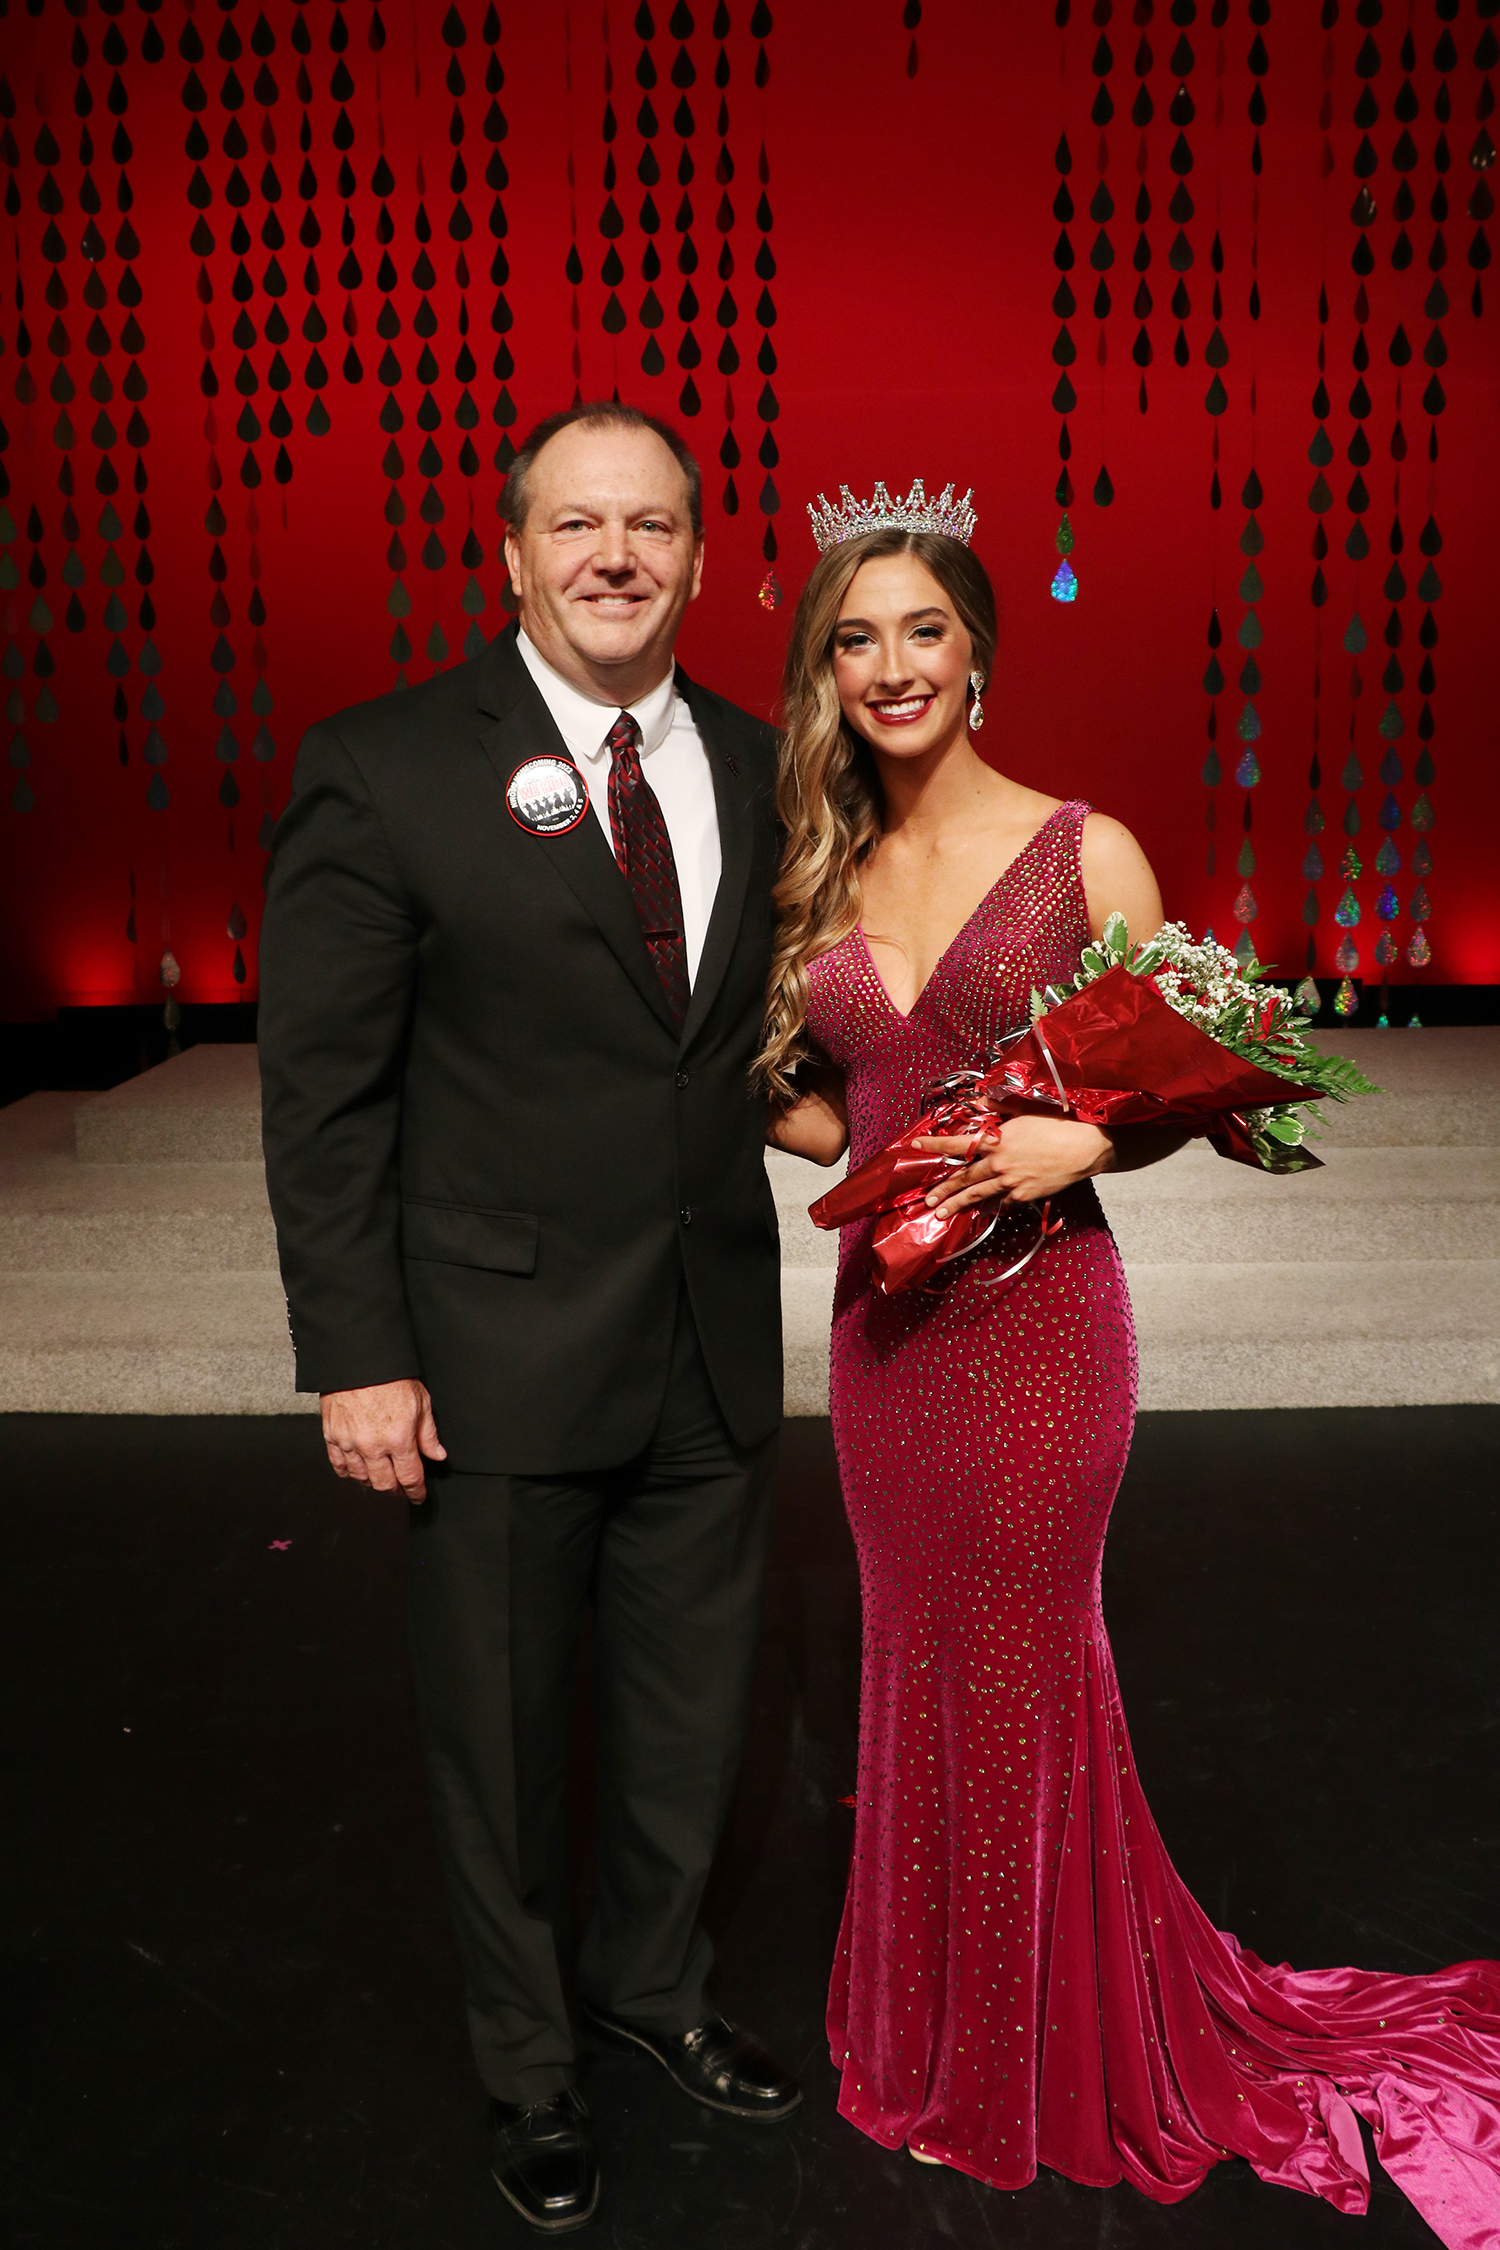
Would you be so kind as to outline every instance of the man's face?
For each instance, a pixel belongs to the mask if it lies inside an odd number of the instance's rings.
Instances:
[[[564,676],[609,694],[616,681],[632,700],[665,675],[684,608],[701,590],[702,541],[692,533],[686,475],[665,443],[650,430],[573,424],[552,437],[535,460],[529,480],[529,506],[525,526],[506,535],[506,557],[524,629],[542,655]]]

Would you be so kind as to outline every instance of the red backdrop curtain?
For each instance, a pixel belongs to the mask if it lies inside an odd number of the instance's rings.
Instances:
[[[5,427],[0,617],[9,758],[1,801],[4,1013],[158,997],[167,954],[188,1000],[253,996],[265,847],[308,721],[451,664],[505,621],[496,498],[512,443],[558,404],[615,390],[678,421],[706,464],[708,567],[681,649],[689,669],[756,710],[772,709],[790,605],[814,555],[803,503],[822,489],[971,485],[1005,623],[983,748],[1028,784],[1089,799],[1132,825],[1158,868],[1169,912],[1300,973],[1334,974],[1341,942],[1369,979],[1385,931],[1392,978],[1500,979],[1492,862],[1497,804],[1491,676],[1497,312],[1490,283],[1492,0],[1156,0],[996,6],[980,0],[543,6],[110,0],[11,0],[3,15],[0,419]],[[1077,599],[1053,598],[1065,504]]]

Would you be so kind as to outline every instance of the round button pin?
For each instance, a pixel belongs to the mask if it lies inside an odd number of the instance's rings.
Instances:
[[[517,823],[535,835],[554,836],[568,832],[582,820],[589,806],[588,786],[578,768],[569,761],[555,756],[545,755],[529,759],[513,771],[506,788],[507,806]]]

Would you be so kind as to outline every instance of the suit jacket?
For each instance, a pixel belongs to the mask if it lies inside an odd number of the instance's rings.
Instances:
[[[769,727],[677,674],[711,762],[723,866],[687,1018],[675,1028],[622,876],[592,815],[563,835],[534,835],[509,814],[506,781],[526,757],[568,754],[508,630],[472,662],[314,725],[299,748],[292,799],[277,826],[262,942],[259,1028],[267,1173],[301,1391],[337,1390],[417,1375],[431,1388],[439,1432],[457,1468],[547,1474],[619,1464],[647,1443],[659,1408],[683,1276],[719,1405],[736,1440],[750,1445],[772,1430],[781,1410],[779,1255],[775,1209],[763,1165],[765,1104],[750,1088],[768,970],[778,838],[773,812],[774,737]]]

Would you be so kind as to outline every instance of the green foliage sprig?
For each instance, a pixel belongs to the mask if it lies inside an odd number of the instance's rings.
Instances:
[[[1321,1099],[1341,1101],[1378,1090],[1347,1057],[1322,1054],[1302,1037],[1310,1022],[1283,987],[1266,983],[1271,967],[1252,958],[1247,964],[1213,940],[1195,941],[1182,923],[1167,923],[1152,938],[1132,947],[1123,915],[1111,914],[1100,937],[1082,948],[1080,969],[1066,986],[1051,985],[1032,995],[1032,1023],[1110,971],[1123,965],[1133,975],[1149,977],[1168,1004],[1229,1051],[1271,1074],[1285,1078]],[[1297,1150],[1315,1131],[1309,1102],[1298,1100],[1250,1111],[1244,1120],[1259,1157],[1269,1171],[1302,1169]]]

